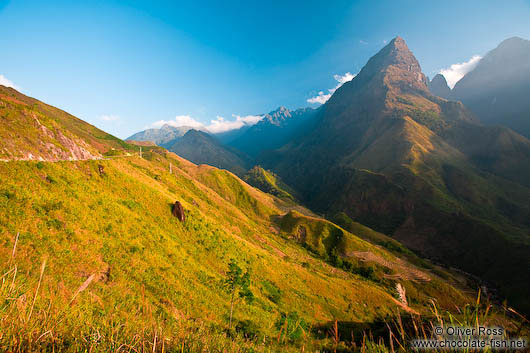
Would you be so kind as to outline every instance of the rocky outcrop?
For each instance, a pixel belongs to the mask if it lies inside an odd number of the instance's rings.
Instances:
[[[179,201],[175,201],[172,212],[173,216],[177,217],[180,222],[184,222],[185,220],[185,211],[182,205]]]

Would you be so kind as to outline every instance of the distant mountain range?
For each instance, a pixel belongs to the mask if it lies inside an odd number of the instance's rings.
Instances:
[[[284,107],[280,107],[275,110],[261,116],[261,120],[253,126],[245,125],[241,128],[224,132],[213,134],[209,133],[206,129],[200,129],[187,126],[176,127],[166,124],[159,128],[152,128],[136,133],[125,140],[140,141],[148,141],[165,148],[170,148],[190,130],[194,129],[209,134],[221,143],[235,148],[242,151],[247,155],[255,158],[264,151],[273,150],[279,148],[310,127],[314,120],[316,109],[308,108],[303,108],[292,111]]]
[[[141,141],[152,142],[157,145],[168,148],[172,146],[177,140],[185,135],[188,131],[193,129],[202,131],[206,131],[200,129],[187,126],[182,126],[176,127],[168,124],[164,124],[161,128],[154,128],[146,129],[131,136],[126,140]]]
[[[247,128],[244,132],[227,144],[242,151],[243,151],[251,157],[255,158],[259,156],[262,152],[276,149],[284,145],[308,129],[314,124],[317,110],[309,108],[304,108],[291,111],[283,106],[267,114],[263,115],[263,118],[256,124]]]
[[[180,138],[176,139],[172,145],[168,149],[182,157],[187,159],[197,164],[206,164],[220,168],[229,170],[242,177],[250,165],[249,158],[241,152],[230,147],[222,145],[216,138],[206,132],[190,129]]]

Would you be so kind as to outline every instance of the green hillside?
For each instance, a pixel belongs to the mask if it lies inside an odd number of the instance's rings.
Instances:
[[[295,199],[294,195],[294,191],[287,185],[281,181],[279,177],[272,172],[264,169],[259,166],[255,166],[244,175],[243,180],[255,187],[265,192],[273,195],[285,200],[289,200],[294,201]]]
[[[231,339],[225,334],[230,297],[220,286],[231,259],[251,273],[251,288],[256,298],[252,303],[238,302],[235,313],[237,347],[253,346],[255,350],[264,350],[243,337],[253,337],[274,347],[282,334],[277,324],[285,314],[307,324],[303,338],[280,339],[282,350],[299,350],[300,344],[315,348],[326,342],[312,337],[309,326],[326,323],[333,320],[368,323],[394,316],[398,307],[395,301],[395,283],[399,282],[415,291],[412,310],[429,313],[429,301],[432,296],[438,297],[440,306],[452,309],[454,303],[465,304],[467,296],[428,271],[409,264],[405,266],[433,280],[425,281],[399,275],[403,261],[324,220],[305,218],[296,212],[283,216],[278,234],[277,218],[282,212],[274,205],[281,201],[250,187],[229,173],[205,166],[196,166],[174,155],[157,150],[147,153],[148,160],[137,157],[126,157],[110,161],[42,162],[8,162],[0,164],[0,213],[1,254],[8,262],[3,262],[4,284],[1,288],[2,309],[0,347],[28,347],[76,351],[91,348],[101,351],[116,349],[116,345],[145,345],[158,339],[157,350],[184,347],[184,351],[232,349]],[[359,267],[377,266],[374,276],[329,262],[329,258],[301,246],[289,236],[295,225],[306,224],[309,235],[323,239],[339,230],[347,239],[340,247]],[[186,210],[186,221],[182,225],[171,213],[171,204],[178,199]],[[394,271],[384,266],[396,263]],[[173,172],[169,174],[169,161]]]

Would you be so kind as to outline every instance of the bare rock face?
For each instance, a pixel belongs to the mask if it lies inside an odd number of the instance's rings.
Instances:
[[[184,222],[185,220],[185,212],[182,204],[178,201],[177,200],[173,206],[172,214],[179,219],[180,222]]]

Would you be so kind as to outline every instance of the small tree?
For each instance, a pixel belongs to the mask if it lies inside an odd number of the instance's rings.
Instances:
[[[232,324],[233,311],[235,302],[237,297],[245,299],[247,302],[251,302],[255,298],[249,287],[250,285],[250,275],[248,271],[244,273],[233,259],[229,264],[229,270],[223,283],[227,291],[231,296],[230,312],[229,327],[231,330]]]

